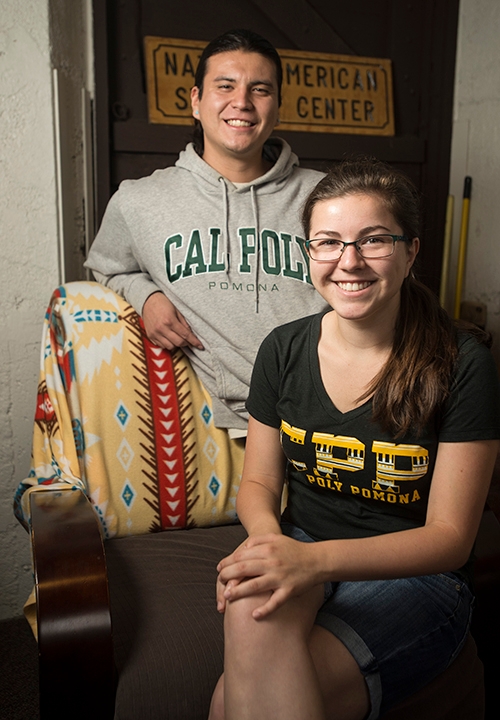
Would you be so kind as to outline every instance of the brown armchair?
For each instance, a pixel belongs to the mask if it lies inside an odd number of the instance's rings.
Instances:
[[[71,717],[125,720],[202,720],[207,717],[210,697],[223,665],[223,625],[215,607],[214,594],[217,562],[241,542],[245,535],[234,514],[234,500],[238,486],[243,450],[212,426],[210,403],[181,354],[172,356],[147,342],[135,312],[120,298],[94,283],[71,283],[56,290],[48,310],[44,335],[44,353],[35,426],[32,471],[16,494],[16,514],[30,529],[34,562],[40,671],[41,720]],[[480,720],[484,714],[483,666],[471,635],[462,651],[445,673],[385,716],[387,720]],[[486,597],[499,578],[500,530],[491,513],[485,516],[483,559],[478,564],[480,594]]]

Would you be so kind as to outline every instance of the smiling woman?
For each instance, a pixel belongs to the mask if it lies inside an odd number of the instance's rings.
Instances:
[[[403,237],[402,232],[381,196],[370,194],[352,194],[317,202],[311,215],[310,238],[313,243],[326,237],[340,244],[343,250],[329,262],[316,261],[315,252],[310,253],[312,261],[310,271],[313,283],[317,290],[335,311],[324,318],[326,323],[340,323],[342,318],[346,320],[369,321],[372,334],[378,323],[380,338],[387,338],[387,347],[391,347],[394,328],[399,308],[400,289],[403,281],[409,274],[418,251],[419,238],[393,244],[392,236]],[[367,257],[359,243],[363,241],[363,248],[372,238],[366,239],[369,234],[377,235],[389,232],[391,250],[381,256]],[[337,331],[342,333],[350,331],[341,324]]]
[[[255,363],[247,406],[250,418],[242,480],[237,498],[237,513],[250,537],[218,565],[218,609],[225,614],[225,672],[214,693],[210,720],[287,720],[292,717],[314,720],[375,720],[443,672],[457,656],[467,637],[473,601],[471,586],[472,549],[495,461],[500,435],[500,389],[486,334],[455,326],[434,295],[411,275],[418,249],[418,196],[410,181],[385,163],[363,158],[338,164],[321,180],[305,202],[303,223],[311,260],[311,280],[331,310],[278,327],[264,340]],[[281,514],[281,498],[286,475],[288,492],[286,508]]]

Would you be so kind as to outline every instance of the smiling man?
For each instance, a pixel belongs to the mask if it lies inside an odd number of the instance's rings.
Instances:
[[[203,83],[203,92],[196,86],[192,88],[191,98],[194,114],[203,127],[204,141],[203,159],[232,182],[249,182],[262,175],[270,169],[272,162],[263,156],[262,148],[278,122],[279,94],[275,68],[269,59],[257,53],[246,53],[239,50],[220,54],[209,59]]]
[[[232,436],[245,433],[248,417],[245,406],[253,364],[260,342],[276,326],[323,309],[325,303],[312,287],[299,219],[301,206],[309,192],[323,176],[318,172],[299,168],[297,159],[286,142],[270,136],[277,124],[281,95],[282,69],[278,53],[268,41],[249,30],[229,31],[208,44],[201,56],[190,96],[195,123],[194,139],[180,155],[174,167],[162,169],[143,179],[123,181],[110,202],[86,263],[98,280],[126,298],[142,317],[149,340],[169,351],[181,346],[211,397],[215,426],[230,429]]]

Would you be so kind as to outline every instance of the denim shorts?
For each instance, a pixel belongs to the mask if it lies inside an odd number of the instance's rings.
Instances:
[[[371,710],[367,720],[374,720],[405,698],[417,691],[446,669],[459,653],[467,637],[474,600],[468,585],[453,572],[434,575],[388,580],[325,583],[325,600],[316,617],[316,623],[331,632],[346,646],[357,662],[365,678],[370,695]],[[315,542],[306,532],[286,522],[282,522],[282,533],[302,542]]]

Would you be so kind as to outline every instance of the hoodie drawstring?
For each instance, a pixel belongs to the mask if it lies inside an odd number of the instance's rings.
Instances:
[[[254,221],[256,232],[255,242],[256,244],[256,261],[255,284],[256,295],[255,308],[255,312],[259,313],[259,279],[260,257],[260,237],[259,222],[258,209],[255,188],[252,184],[250,190],[252,203],[252,207],[254,215]]]
[[[228,197],[228,191],[226,182],[224,177],[220,175],[219,180],[223,186],[223,202],[224,224],[224,238],[225,248],[224,248],[227,264],[227,271],[229,274],[230,268],[230,264],[231,260],[230,255],[229,232],[229,224]]]
[[[250,188],[251,201],[254,218],[255,232],[255,250],[256,263],[255,278],[255,290],[256,294],[255,307],[255,312],[259,313],[259,279],[260,257],[261,252],[260,241],[259,219],[257,199],[254,184]],[[230,268],[230,259],[229,222],[228,189],[225,177],[220,176],[218,181],[222,183],[223,189],[223,202],[224,224],[224,251],[227,261],[227,271],[229,274]]]

